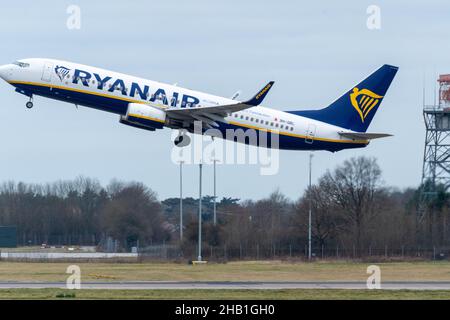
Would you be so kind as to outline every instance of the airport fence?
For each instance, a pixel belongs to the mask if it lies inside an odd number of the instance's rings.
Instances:
[[[160,245],[156,245],[148,246],[143,248],[139,248],[138,253],[139,260],[147,260],[145,259],[154,260],[175,260],[183,258],[183,254],[180,246],[176,245],[171,245],[164,244]]]
[[[139,248],[137,252],[127,253],[83,252],[55,252],[50,251],[46,253],[40,249],[25,251],[18,251],[13,249],[5,250],[0,250],[0,260],[19,260],[23,261],[30,260],[48,261],[78,260],[108,260],[136,261],[157,260],[164,261],[187,260],[196,260],[198,255],[196,246],[180,246],[176,244],[161,244]],[[369,247],[357,250],[356,246],[345,247],[341,246],[312,246],[312,259],[317,260],[349,260],[353,259],[380,260],[448,260],[450,256],[450,247],[419,247],[409,246],[391,247],[387,246],[381,247]],[[205,260],[221,262],[226,261],[253,260],[274,260],[281,259],[308,260],[308,246],[298,245],[270,246],[257,244],[252,246],[238,245],[231,246],[227,245],[219,246],[203,246],[202,257]]]
[[[426,247],[428,248],[409,246],[391,247],[387,246],[381,247],[367,247],[360,250],[354,246],[347,247],[341,246],[313,246],[311,251],[313,259],[335,260],[336,259],[396,259],[413,260],[417,259],[426,260],[445,260],[450,258],[450,247]],[[202,250],[202,258],[206,260],[215,261],[244,260],[298,259],[304,260],[308,259],[308,246],[291,245],[279,246],[264,246],[258,244],[250,247],[245,245],[235,246],[204,246]],[[139,258],[143,259],[168,260],[185,259],[192,260],[196,260],[198,254],[196,247],[181,247],[177,245],[158,245],[148,247],[139,250]]]

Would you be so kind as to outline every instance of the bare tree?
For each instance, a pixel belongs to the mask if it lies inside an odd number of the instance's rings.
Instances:
[[[111,195],[111,201],[104,207],[101,221],[107,233],[120,241],[124,247],[129,247],[135,245],[138,240],[143,244],[155,242],[162,242],[165,238],[165,233],[162,227],[161,205],[157,198],[155,193],[140,183],[131,183],[129,184],[122,184],[123,188],[116,188],[115,193]]]
[[[376,199],[382,190],[381,185],[381,171],[377,163],[375,158],[359,157],[344,161],[343,165],[339,166],[332,172],[327,172],[321,179],[320,183],[327,191],[332,201],[333,201],[341,207],[343,216],[350,228],[353,234],[356,247],[360,250],[362,243],[362,236],[365,227],[365,223],[372,219],[377,212],[377,203]]]
[[[302,235],[304,236],[299,239],[306,240],[308,229],[308,220],[309,202],[311,198],[313,216],[312,217],[312,235],[313,241],[320,247],[325,246],[329,240],[335,240],[345,222],[342,216],[342,209],[330,196],[328,186],[322,178],[318,185],[314,185],[305,192],[304,196],[299,199],[295,206],[295,211],[293,217],[293,232],[297,234],[297,236]]]

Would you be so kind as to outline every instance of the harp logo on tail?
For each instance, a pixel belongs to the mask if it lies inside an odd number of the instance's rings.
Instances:
[[[360,116],[362,123],[373,108],[375,108],[383,97],[367,89],[359,90],[356,86],[350,96],[350,100],[352,105],[356,110]]]
[[[56,66],[55,69],[55,73],[57,74],[61,81],[69,74],[70,70],[70,69],[67,68],[62,66]]]

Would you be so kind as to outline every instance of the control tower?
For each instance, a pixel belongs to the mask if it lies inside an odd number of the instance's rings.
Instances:
[[[440,75],[438,80],[439,88],[439,95],[438,102],[433,105],[424,105],[423,110],[426,131],[424,153],[422,178],[419,208],[418,212],[419,216],[419,221],[422,221],[426,213],[426,203],[433,199],[437,194],[436,185],[442,185],[447,189],[450,185],[450,74]]]

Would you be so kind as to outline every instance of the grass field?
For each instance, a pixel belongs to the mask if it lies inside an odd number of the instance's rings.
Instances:
[[[284,300],[288,299],[303,300],[337,299],[344,300],[367,299],[384,299],[395,300],[406,299],[410,300],[419,299],[450,299],[450,291],[432,291],[414,290],[416,291],[402,290],[395,291],[389,290],[359,290],[309,289],[269,290],[72,290],[50,289],[10,289],[6,290],[0,290],[0,299],[37,299],[41,300],[54,299],[60,300],[63,299],[131,299],[135,300],[144,299],[154,299],[159,300],[166,299],[199,300],[206,299],[221,300],[234,299],[243,300],[247,299],[262,300],[267,299]]]
[[[80,265],[82,281],[341,281],[366,281],[367,277],[366,269],[370,263],[337,261],[308,263],[302,262],[267,261],[231,262],[224,264],[193,265],[172,263],[40,263],[8,262],[0,261],[0,281],[65,281],[68,276],[65,272],[68,265],[75,264]],[[383,263],[376,263],[381,269],[382,281],[450,281],[450,262],[387,262]]]
[[[80,265],[82,282],[98,281],[366,281],[368,263],[344,261],[323,261],[310,263],[281,261],[261,261],[231,262],[224,264],[213,263],[205,265],[192,265],[177,263],[50,263],[10,262],[0,261],[0,281],[26,282],[33,281],[63,282],[67,280],[66,268],[71,264]],[[145,299],[214,299],[218,300],[231,299],[392,299],[450,299],[450,291],[440,290],[433,291],[415,290],[359,290],[313,289],[261,290],[181,290],[74,290],[52,289],[0,289],[0,299]],[[450,262],[425,262],[392,262],[376,263],[381,269],[382,281],[450,281]]]

